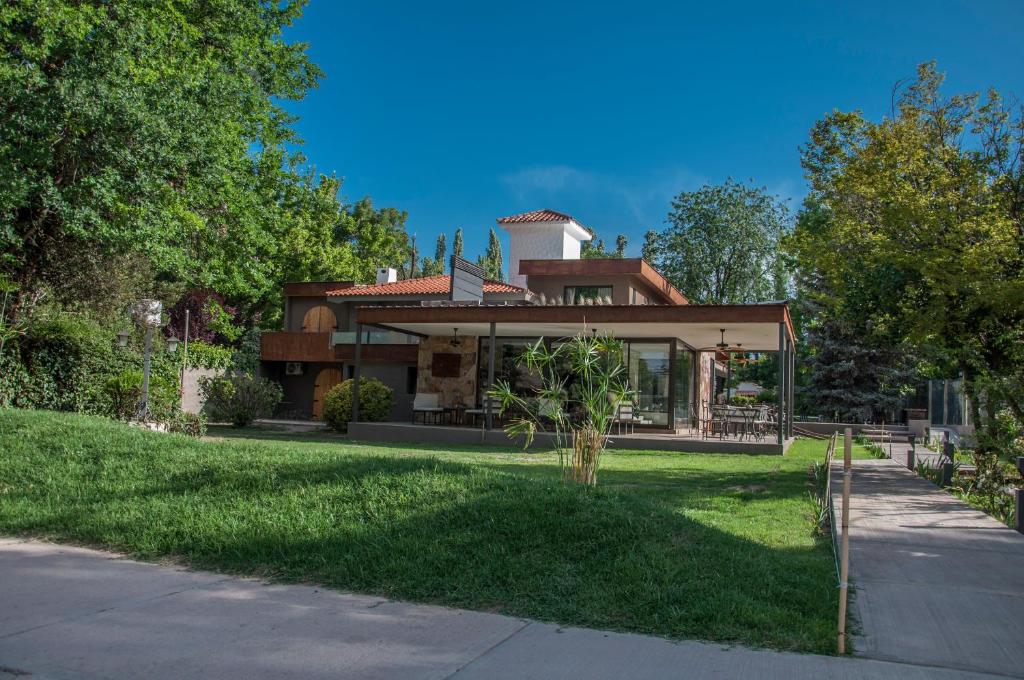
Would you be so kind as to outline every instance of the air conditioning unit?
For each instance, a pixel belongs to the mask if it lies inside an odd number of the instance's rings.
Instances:
[[[293,376],[302,375],[304,371],[303,370],[303,366],[304,366],[302,362],[287,362],[285,371],[286,375]]]

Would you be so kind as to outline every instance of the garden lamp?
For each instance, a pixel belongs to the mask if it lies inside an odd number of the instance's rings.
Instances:
[[[172,335],[166,339],[166,351],[171,354],[175,353],[178,346],[179,342],[178,338]]]
[[[117,332],[116,336],[117,340],[116,340],[118,347],[126,347],[130,338],[131,332],[124,330]]]

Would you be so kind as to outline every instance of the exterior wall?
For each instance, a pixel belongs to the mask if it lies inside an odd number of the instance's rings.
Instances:
[[[460,347],[451,347],[450,336],[434,336],[420,340],[419,351],[417,393],[439,393],[439,404],[444,407],[459,404],[472,406],[475,398],[477,359],[479,344],[478,337],[465,337]],[[461,355],[459,376],[450,378],[432,376],[433,358],[435,353],[457,354]]]
[[[559,301],[563,299],[565,286],[612,286],[612,303],[621,305],[632,304],[632,291],[634,284],[633,277],[626,275],[618,276],[538,276],[530,277],[528,281],[530,290],[537,294],[543,293],[548,300],[555,296]]]
[[[408,393],[408,376],[407,372],[409,368],[416,369],[416,363],[392,363],[388,364],[362,364],[361,369],[361,376],[368,378],[376,378],[392,389],[394,401],[389,421],[396,422],[408,422],[412,420],[412,406],[414,393]],[[350,370],[347,364],[343,377],[347,378]]]
[[[182,410],[186,412],[196,414],[200,413],[205,402],[200,393],[199,378],[208,377],[212,378],[224,372],[215,369],[197,368],[189,368],[184,370],[182,384]]]
[[[318,374],[323,368],[335,368],[341,371],[343,379],[348,379],[352,371],[352,365],[341,362],[310,362],[305,364],[303,374],[298,376],[285,375],[285,364],[281,362],[264,362],[263,371],[267,378],[277,381],[283,387],[283,400],[274,416],[283,418],[308,419],[312,417],[314,385]],[[414,363],[396,363],[363,364],[361,370],[363,377],[378,379],[393,390],[394,402],[390,419],[394,421],[412,421],[412,395],[407,392],[407,368],[416,366]]]
[[[526,276],[519,274],[519,261],[527,259],[551,259],[555,260],[580,259],[580,242],[566,233],[566,223],[553,223],[514,224],[501,226],[510,233],[509,283],[526,288]]]

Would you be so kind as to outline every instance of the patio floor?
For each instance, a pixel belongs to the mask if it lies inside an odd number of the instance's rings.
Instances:
[[[452,444],[481,444],[497,446],[522,445],[522,439],[513,440],[500,428],[489,430],[473,427],[410,423],[350,422],[349,435],[352,440],[388,442],[406,442]],[[775,455],[782,455],[791,443],[790,438],[781,446],[773,439],[758,441],[740,440],[734,437],[704,439],[698,435],[677,434],[665,431],[646,431],[638,430],[631,434],[611,434],[609,449],[658,450],[703,453],[733,453]],[[537,433],[531,448],[548,449],[553,448],[553,436],[549,433]]]

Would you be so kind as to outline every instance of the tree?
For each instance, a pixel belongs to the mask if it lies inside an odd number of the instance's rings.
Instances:
[[[341,221],[335,233],[337,240],[351,244],[355,272],[352,278],[363,283],[374,282],[378,268],[385,267],[404,269],[409,251],[409,238],[406,230],[407,212],[393,208],[375,208],[370,197],[365,197],[348,209],[347,219]]]
[[[463,231],[461,228],[457,228],[455,232],[453,244],[453,255],[457,257],[463,257],[464,250],[463,237]]]
[[[626,245],[628,244],[627,237],[623,234],[619,234],[616,239],[616,251],[607,251],[604,240],[597,237],[596,233],[593,229],[587,228],[591,235],[591,240],[582,242],[581,247],[581,259],[596,259],[619,258],[624,257]]]
[[[446,257],[446,237],[442,232],[437,239],[435,249],[435,254],[433,258],[425,257],[421,266],[422,276],[431,276],[440,275],[444,273]]]
[[[488,280],[499,281],[504,281],[504,276],[500,241],[493,227],[491,227],[489,235],[489,241],[485,255],[478,257],[478,265],[482,267]]]
[[[0,139],[18,141],[0,146],[0,248],[7,256],[0,265],[19,287],[15,307],[57,278],[71,261],[101,272],[131,255],[143,256],[159,278],[218,280],[217,290],[255,288],[258,296],[275,273],[274,251],[282,229],[276,222],[282,186],[291,180],[292,158],[285,146],[297,140],[279,100],[300,99],[321,73],[306,57],[303,44],[287,42],[281,33],[300,14],[302,2],[262,3],[231,0],[213,5],[182,2],[150,3],[84,3],[61,0],[47,3],[13,0],[0,13]]]
[[[628,243],[627,237],[623,234],[619,234],[616,239],[616,256],[620,258],[625,257],[625,253]]]
[[[895,91],[893,116],[875,124],[858,113],[833,112],[815,125],[801,160],[811,182],[811,196],[829,209],[831,218],[823,229],[801,229],[792,237],[791,248],[802,270],[812,272],[828,285],[844,315],[862,320],[955,367],[964,377],[983,450],[1003,446],[998,421],[1004,408],[1016,419],[1019,434],[1024,417],[1024,123],[1021,110],[1012,111],[993,90],[983,102],[976,94],[945,96],[940,91],[942,77],[931,63],[919,66],[917,80]]]
[[[788,210],[785,204],[764,189],[737,183],[730,179],[721,185],[707,185],[693,192],[682,192],[673,199],[668,228],[659,234],[648,233],[644,249],[646,257],[694,302],[724,304],[762,301],[773,298],[785,284],[780,278],[780,240],[787,229]]]

